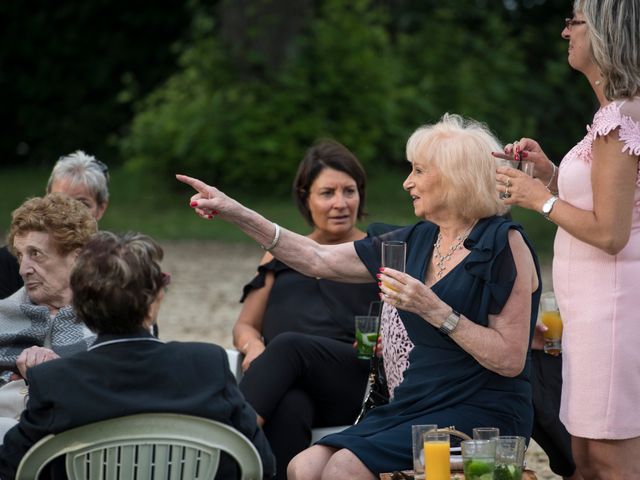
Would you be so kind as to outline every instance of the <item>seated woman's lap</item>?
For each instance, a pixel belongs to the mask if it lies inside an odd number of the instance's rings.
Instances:
[[[397,424],[376,433],[359,435],[350,435],[349,428],[337,435],[338,440],[333,443],[330,436],[320,440],[320,444],[339,449],[345,448],[351,451],[375,474],[398,470],[412,469],[412,442],[411,425],[437,424],[439,428],[452,426],[466,433],[471,434],[473,428],[479,426],[499,426],[501,422],[488,420],[487,412],[477,408],[464,405],[455,407],[403,420],[399,418]],[[366,416],[362,423],[363,428],[367,422]],[[359,430],[357,425],[353,431]],[[512,434],[511,431],[504,434]]]
[[[355,350],[351,344],[324,337],[293,332],[285,332],[275,337],[267,346],[262,354],[254,360],[241,381],[240,388],[249,402],[260,415],[268,421],[274,412],[285,393],[294,387],[307,393],[313,401],[315,409],[314,426],[321,426],[351,423],[357,414],[363,398],[368,372],[368,360],[357,360]]]

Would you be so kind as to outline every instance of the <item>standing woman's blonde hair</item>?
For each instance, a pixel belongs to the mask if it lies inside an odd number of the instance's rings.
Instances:
[[[640,94],[640,0],[574,0],[574,11],[580,11],[584,16],[587,24],[591,45],[593,60],[601,72],[604,81],[603,90],[607,100],[629,98]]]

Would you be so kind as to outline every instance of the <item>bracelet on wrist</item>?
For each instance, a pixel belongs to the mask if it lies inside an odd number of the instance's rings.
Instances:
[[[555,163],[552,162],[552,167],[553,169],[551,177],[549,181],[546,186],[547,190],[551,191],[550,188],[551,185],[557,174],[558,168],[555,164]]]
[[[281,228],[278,224],[274,223],[273,223],[275,230],[274,237],[270,245],[269,246],[265,246],[261,245],[261,246],[264,250],[269,251],[273,250],[277,245],[279,241],[281,232]]]

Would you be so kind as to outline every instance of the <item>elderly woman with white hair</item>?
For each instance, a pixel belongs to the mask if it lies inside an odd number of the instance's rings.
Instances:
[[[108,180],[109,181],[108,167],[102,162],[82,151],[78,151],[59,158],[50,175],[46,189],[46,193],[63,193],[81,202],[88,208],[95,219],[100,220],[106,211],[109,200]],[[15,257],[11,255],[7,247],[1,247],[0,252],[0,299],[6,298],[22,287],[23,281],[19,273],[19,267]]]
[[[280,227],[199,180],[180,175],[176,178],[194,187],[198,193],[191,198],[191,206],[205,219],[217,216],[238,226],[277,258],[307,275],[356,283],[378,278],[385,307],[383,322],[395,322],[401,337],[403,329],[414,346],[390,404],[372,409],[361,422],[337,434],[329,435],[294,458],[288,466],[289,479],[343,478],[374,479],[382,472],[412,469],[411,426],[415,424],[453,425],[469,434],[475,426],[497,426],[503,434],[529,437],[532,424],[531,391],[528,373],[528,352],[537,314],[540,285],[538,260],[520,226],[501,216],[507,210],[495,189],[496,175],[495,160],[490,153],[500,145],[484,126],[455,115],[445,115],[437,124],[419,128],[408,141],[407,153],[412,169],[403,186],[410,195],[415,214],[425,221],[383,235],[338,245],[322,245]],[[407,273],[381,267],[381,243],[386,240],[407,241]],[[395,337],[383,335],[383,347],[385,351]]]

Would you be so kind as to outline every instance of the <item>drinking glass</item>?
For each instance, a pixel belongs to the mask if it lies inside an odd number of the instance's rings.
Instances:
[[[468,440],[461,443],[463,466],[465,480],[492,480],[495,465],[496,441],[492,439],[484,439],[482,440]]]
[[[544,339],[544,352],[554,356],[560,355],[562,350],[561,342],[563,327],[562,322],[556,300],[553,292],[546,292],[541,295],[540,304],[540,309],[541,321],[548,329],[543,333]]]
[[[424,434],[424,448],[425,476],[426,480],[450,480],[450,437],[448,433],[440,432],[431,430]]]
[[[524,464],[525,452],[525,438],[520,436],[500,436],[495,440],[496,446],[494,476],[494,480],[522,480],[522,473]]]
[[[371,358],[378,340],[379,332],[379,317],[367,315],[368,316],[355,316],[355,336],[357,344],[357,357],[361,359],[367,359]]]
[[[412,442],[413,458],[414,478],[417,480],[424,480],[425,477],[424,472],[424,434],[429,431],[438,429],[436,424],[428,424],[426,425],[412,425]]]
[[[522,171],[529,176],[533,176],[534,172],[534,164],[532,161],[524,160],[520,161],[514,160],[500,159],[496,159],[498,166],[507,167]]]
[[[404,272],[406,267],[406,250],[407,246],[405,241],[382,241],[382,254],[381,261],[382,267],[388,267],[399,271]]]
[[[494,439],[500,435],[500,431],[499,428],[493,427],[477,427],[473,429],[473,440],[490,440]]]

